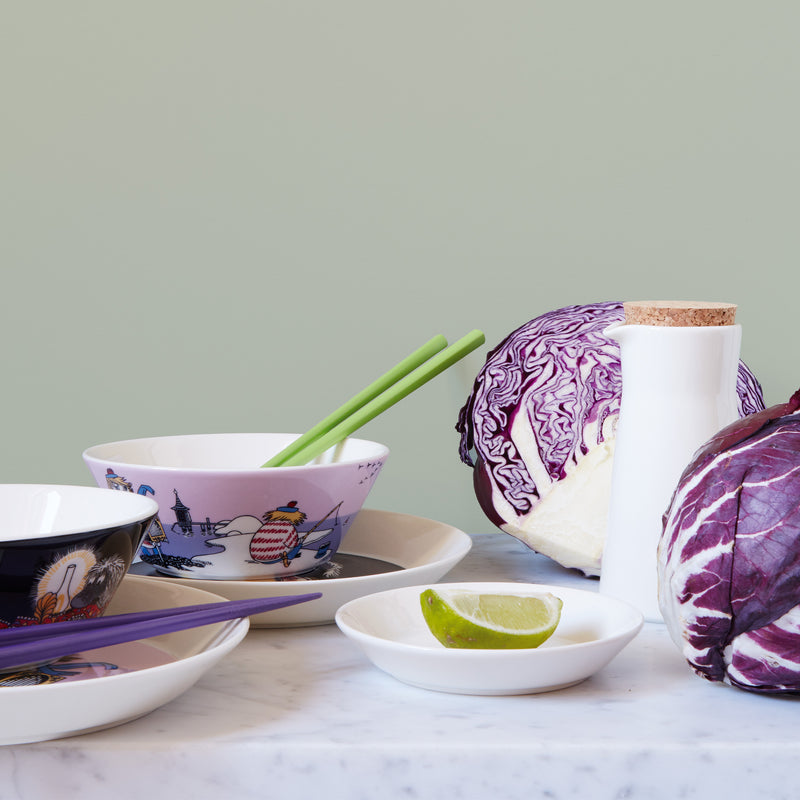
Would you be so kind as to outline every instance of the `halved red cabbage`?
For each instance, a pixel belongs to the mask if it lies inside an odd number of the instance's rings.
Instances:
[[[800,692],[800,390],[787,402],[736,421],[722,430],[697,452],[681,477],[664,520],[664,531],[658,547],[659,605],[671,635],[696,673],[712,681],[722,681],[750,691],[766,693]]]
[[[621,301],[568,306],[544,314],[519,327],[490,352],[459,415],[456,430],[461,433],[460,456],[472,468],[476,496],[485,514],[496,526],[567,567],[576,568],[588,575],[598,575],[606,530],[614,440],[621,393],[620,346],[603,334],[606,327],[625,318]],[[742,415],[765,408],[760,384],[744,364],[740,363],[737,388]]]

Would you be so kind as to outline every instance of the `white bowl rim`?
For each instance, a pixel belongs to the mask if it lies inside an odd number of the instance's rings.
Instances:
[[[20,493],[30,499],[35,493],[50,492],[57,492],[63,495],[85,495],[90,502],[92,498],[105,498],[113,497],[112,504],[121,506],[117,514],[117,509],[82,525],[59,525],[48,531],[21,530],[18,535],[11,533],[6,535],[0,529],[0,549],[3,545],[24,542],[37,543],[49,539],[80,535],[92,535],[99,532],[142,522],[158,513],[158,504],[153,498],[135,493],[112,491],[103,487],[63,484],[17,483],[0,483],[0,498],[8,490],[15,493]]]
[[[638,610],[625,601],[593,591],[559,585],[530,582],[486,581],[460,581],[462,582],[425,584],[397,587],[361,596],[345,603],[337,610],[334,621],[341,630],[355,640],[367,643],[373,643],[387,649],[403,652],[410,652],[441,659],[490,659],[500,657],[508,659],[523,659],[531,657],[552,657],[553,653],[576,652],[595,647],[602,643],[611,643],[627,639],[636,635],[643,626],[644,618]],[[567,642],[540,648],[502,649],[489,648],[473,649],[450,648],[416,644],[397,640],[388,635],[384,636],[363,630],[347,621],[347,615],[357,616],[357,610],[381,598],[399,595],[407,595],[411,597],[427,588],[462,589],[487,592],[533,594],[545,592],[560,593],[566,597],[577,597],[594,601],[598,607],[606,606],[627,617],[619,623],[614,631],[601,637],[579,642]]]
[[[195,474],[207,474],[222,473],[229,475],[257,474],[266,472],[308,470],[329,470],[363,462],[365,456],[353,457],[330,463],[310,463],[305,465],[273,467],[266,469],[260,466],[245,468],[224,468],[156,465],[124,460],[117,457],[103,457],[99,454],[103,449],[147,442],[172,441],[195,439],[222,439],[230,437],[266,436],[273,435],[296,437],[301,434],[286,432],[219,432],[215,433],[182,434],[133,438],[102,443],[91,446],[84,450],[82,456],[85,462],[101,465],[113,465],[138,468],[156,472],[177,472]],[[388,446],[375,440],[347,437],[352,443],[372,445],[376,452],[368,457],[375,459],[386,459],[390,452]]]

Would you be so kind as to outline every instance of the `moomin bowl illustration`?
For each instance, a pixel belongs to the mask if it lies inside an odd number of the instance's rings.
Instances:
[[[151,496],[159,505],[159,514],[150,526],[138,556],[159,571],[167,575],[224,580],[289,579],[320,567],[332,558],[351,523],[363,505],[389,453],[383,444],[351,438],[306,466],[261,468],[264,461],[295,438],[295,434],[209,434],[147,438],[103,444],[88,448],[82,455],[99,487]]]
[[[130,565],[145,533],[158,511],[157,505],[151,498],[136,496],[113,496],[95,487],[40,484],[1,484],[0,489],[0,584],[3,590],[0,596],[0,628],[45,623],[100,616],[105,612]]]

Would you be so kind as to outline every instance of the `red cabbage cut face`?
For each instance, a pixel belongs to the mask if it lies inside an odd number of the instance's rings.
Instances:
[[[489,354],[455,426],[461,435],[460,459],[472,467],[475,490],[480,505],[493,524],[565,566],[581,570],[588,575],[598,575],[606,530],[615,434],[621,394],[620,346],[603,334],[608,326],[625,318],[622,302],[606,302],[562,308],[539,316],[514,331]],[[747,368],[740,363],[738,387],[741,415],[764,409],[761,387]]]
[[[671,636],[696,672],[711,681],[723,681],[750,691],[774,693],[800,692],[800,409],[800,391],[788,403],[760,412],[726,427],[697,453],[681,477],[665,517],[658,557],[660,607]]]

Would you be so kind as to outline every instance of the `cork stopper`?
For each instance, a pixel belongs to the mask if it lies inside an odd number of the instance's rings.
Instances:
[[[693,327],[734,325],[737,305],[731,303],[688,301],[631,301],[623,303],[626,324],[646,325],[668,327]]]

